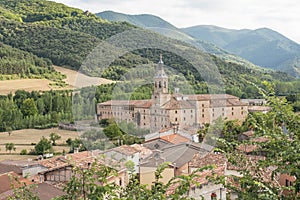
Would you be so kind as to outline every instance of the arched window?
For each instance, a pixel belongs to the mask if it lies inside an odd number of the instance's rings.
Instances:
[[[163,87],[162,86],[161,81],[159,81],[159,88]]]
[[[164,88],[168,87],[167,86],[166,81],[164,81]]]

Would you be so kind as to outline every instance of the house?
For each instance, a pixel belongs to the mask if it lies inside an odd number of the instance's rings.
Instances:
[[[12,171],[8,172],[7,172],[0,174],[0,200],[5,199],[9,198],[8,197],[13,195],[13,188],[12,190],[11,185],[12,183],[14,187],[19,187],[23,185],[21,184],[24,184],[29,185],[33,183],[29,180],[20,176],[20,175]],[[18,179],[20,183],[13,181],[14,177],[18,177]]]
[[[227,166],[227,161],[226,157],[222,154],[213,152],[209,152],[208,154],[204,155],[200,154],[196,154],[193,158],[189,163],[189,175],[197,170],[207,166],[212,166],[216,167],[212,170],[205,170],[200,172],[196,172],[198,176],[199,177],[196,177],[194,181],[196,181],[199,185],[200,186],[192,185],[192,186],[189,192],[189,196],[196,199],[201,199],[202,197],[206,200],[210,200],[212,196],[216,197],[216,199],[225,200],[226,198],[226,190],[222,184],[216,184],[207,179],[208,176],[212,176],[212,171],[215,175],[220,176],[225,175],[226,170]]]
[[[147,134],[143,137],[145,137],[145,141],[153,140],[158,138],[162,138],[165,136],[173,135],[177,134],[178,139],[181,135],[181,138],[187,138],[189,141],[198,143],[199,141],[198,130],[200,129],[190,126],[181,126],[181,127],[174,125],[174,126],[169,128],[163,129],[159,131],[153,133]]]
[[[200,127],[207,123],[212,123],[220,117],[224,119],[244,121],[248,112],[248,104],[240,101],[237,97],[226,94],[199,94],[187,95],[179,94],[177,89],[174,95],[169,93],[169,80],[167,75],[164,70],[164,64],[161,57],[160,57],[154,78],[152,98],[147,100],[113,100],[97,104],[97,112],[98,120],[107,119],[114,119],[117,121],[121,121],[132,122],[141,128],[150,129],[151,133],[156,132],[162,129],[170,128],[175,125],[181,127]]]
[[[39,183],[45,183],[43,182],[54,184],[54,185],[62,183],[63,184],[69,181],[73,174],[73,167],[77,167],[81,169],[88,169],[92,163],[97,162],[98,165],[105,165],[113,168],[117,170],[117,175],[115,176],[107,177],[108,183],[114,183],[121,186],[125,186],[128,182],[128,175],[126,167],[121,163],[119,161],[104,157],[100,151],[86,151],[70,154],[65,155],[67,156],[56,156],[50,159],[43,160],[39,162],[42,165],[47,168],[47,170],[39,173]]]
[[[127,163],[125,162],[131,161],[134,165],[134,173],[138,173],[138,169],[140,158],[139,151],[135,148],[131,146],[127,145],[121,145],[123,146],[116,147],[105,151],[105,152],[102,153],[108,158],[116,160],[120,162]]]
[[[160,149],[156,149],[152,150],[153,154],[147,158],[146,158],[140,163],[139,174],[141,184],[145,184],[149,187],[154,183],[155,179],[155,172],[160,165],[164,163],[168,163],[168,166],[163,173],[163,178],[161,181],[166,184],[169,180],[175,176],[182,175],[188,175],[189,171],[188,163],[191,161],[195,154],[200,153],[204,155],[213,149],[208,145],[203,145],[198,143],[186,142],[187,143],[174,144],[168,145]]]
[[[12,171],[13,171],[19,175],[23,175],[21,176],[26,177],[30,178],[33,177],[39,173],[48,169],[41,165],[37,162],[25,160],[5,160],[0,163],[0,174],[5,171],[8,172],[7,170]]]
[[[34,187],[34,191],[41,200],[48,200],[52,199],[56,197],[59,197],[65,194],[62,190],[54,186],[47,183],[39,183],[33,182],[25,178],[24,178],[13,172],[8,172],[10,173],[1,174],[0,177],[0,200],[5,200],[9,197],[10,197],[14,195],[14,191],[11,187],[12,183],[16,189],[17,188],[26,185],[26,186],[35,185]],[[18,183],[13,180],[14,178],[18,178],[19,183]]]

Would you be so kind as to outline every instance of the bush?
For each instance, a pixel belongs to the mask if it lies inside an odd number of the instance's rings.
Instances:
[[[27,155],[27,151],[28,150],[25,149],[21,150],[20,155]]]

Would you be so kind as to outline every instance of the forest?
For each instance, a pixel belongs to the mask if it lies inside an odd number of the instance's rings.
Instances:
[[[83,118],[91,117],[91,112],[95,113],[95,104],[112,99],[150,99],[152,89],[152,78],[143,83],[143,76],[152,74],[160,54],[162,53],[164,62],[170,69],[183,75],[184,77],[170,75],[170,92],[173,92],[175,87],[180,87],[184,93],[187,89],[186,84],[191,87],[192,93],[205,94],[210,92],[206,82],[189,61],[176,54],[166,50],[151,48],[142,48],[125,53],[114,60],[100,75],[97,70],[100,66],[95,65],[90,68],[82,68],[83,63],[89,53],[102,41],[114,35],[128,30],[139,29],[127,23],[109,22],[102,19],[89,12],[70,7],[50,1],[22,0],[15,1],[11,0],[0,0],[0,11],[0,54],[1,58],[0,65],[0,79],[23,78],[42,78],[63,80],[64,76],[54,71],[52,65],[53,64],[79,70],[88,75],[100,76],[114,80],[124,80],[122,84],[103,85],[98,87],[85,88],[74,95],[69,91],[31,92],[19,91],[15,94],[1,97],[1,109],[0,116],[4,123],[0,127],[1,131],[33,127],[47,127],[55,125],[59,120],[74,121],[80,112]],[[225,92],[243,98],[262,98],[256,87],[257,86],[263,87],[262,81],[268,81],[274,84],[275,93],[282,96],[291,95],[289,99],[295,110],[299,110],[298,95],[300,88],[300,81],[284,73],[241,65],[236,63],[226,62],[212,55],[199,52],[203,60],[211,60],[222,76],[225,88],[221,90],[216,86],[212,86],[215,92]],[[189,45],[149,32],[145,31],[150,40],[165,42],[169,44],[175,43],[182,46],[181,48],[192,49]],[[72,110],[72,103],[88,106],[87,110],[79,106]],[[25,111],[28,106],[35,112],[32,113]],[[146,66],[141,70],[135,70],[140,66]],[[214,80],[213,72],[208,78]],[[11,114],[5,116],[6,111]],[[125,81],[130,79],[132,83]]]

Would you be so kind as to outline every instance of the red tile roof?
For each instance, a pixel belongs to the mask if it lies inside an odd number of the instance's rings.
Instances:
[[[214,165],[218,167],[222,166],[226,166],[227,160],[224,154],[217,153],[211,152],[205,155],[199,153],[195,155],[191,161],[189,162],[189,166],[195,168],[199,168],[204,167],[210,165]]]
[[[178,144],[187,142],[191,141],[189,139],[185,137],[175,133],[174,134],[163,136],[162,136],[159,138],[173,144]]]
[[[128,155],[132,155],[139,152],[137,149],[131,146],[125,145],[124,145],[108,150],[109,151],[115,151],[122,154]]]
[[[26,179],[21,176],[20,176],[14,172],[10,172],[0,175],[0,194],[4,193],[11,190],[11,181],[10,177],[12,178],[17,177],[20,182],[20,184],[12,180],[14,187],[18,187],[23,186],[23,184],[29,185],[33,183],[27,179]]]

